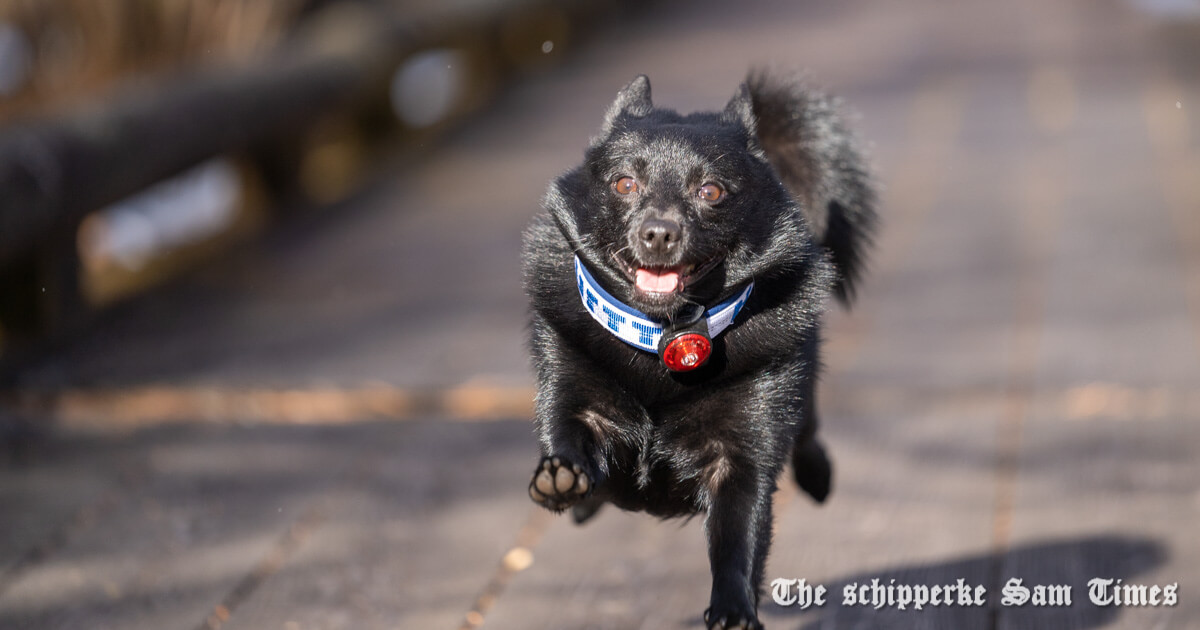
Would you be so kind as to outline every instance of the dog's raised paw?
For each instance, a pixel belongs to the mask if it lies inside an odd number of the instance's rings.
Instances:
[[[570,507],[588,494],[592,488],[592,481],[579,465],[570,462],[560,457],[544,457],[535,471],[529,487],[529,495],[533,501],[554,512],[560,512]]]
[[[704,612],[704,621],[708,630],[764,630],[764,627],[753,614],[744,615],[740,613],[723,613],[713,614],[713,609],[711,608]]]

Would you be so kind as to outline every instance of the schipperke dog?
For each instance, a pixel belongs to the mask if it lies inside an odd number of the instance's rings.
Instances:
[[[543,455],[528,489],[533,501],[557,513],[571,507],[576,522],[586,521],[604,502],[666,518],[704,513],[712,577],[711,599],[704,616],[708,628],[761,628],[757,608],[772,529],[772,494],[789,454],[797,484],[820,503],[831,488],[831,466],[817,435],[814,392],[819,364],[820,321],[830,292],[849,305],[876,219],[873,186],[862,157],[833,100],[794,82],[753,70],[722,111],[684,115],[652,105],[649,79],[640,75],[618,93],[580,165],[554,180],[524,239],[524,282],[532,305],[531,348],[537,378],[536,429]]]

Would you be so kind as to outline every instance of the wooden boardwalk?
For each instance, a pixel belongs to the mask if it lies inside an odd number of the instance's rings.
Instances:
[[[831,602],[805,611],[764,603],[761,616],[770,628],[1200,629],[1200,169],[1200,29],[1156,20],[1126,2],[760,2],[735,13],[723,5],[664,3],[648,15],[635,13],[559,67],[510,90],[498,105],[428,155],[333,214],[291,226],[168,289],[125,306],[69,348],[30,367],[0,421],[0,629],[39,629],[511,629],[699,629],[710,585],[700,520],[666,523],[609,509],[583,529],[533,508],[524,491],[537,455],[528,420],[529,390],[517,256],[518,237],[548,179],[575,161],[616,89],[637,73],[650,74],[657,102],[684,110],[719,107],[752,61],[804,67],[858,111],[882,180],[885,225],[862,298],[852,313],[831,312],[821,405],[837,484],[828,505],[818,508],[787,484],[780,489],[769,578],[802,578],[828,587]],[[988,588],[987,604],[900,611],[842,604],[843,587],[871,582],[935,585],[961,580]],[[1097,577],[1144,585],[1179,584],[1175,606],[1094,606],[1086,582]],[[1002,607],[1000,590],[1009,579],[1073,586],[1073,606]]]

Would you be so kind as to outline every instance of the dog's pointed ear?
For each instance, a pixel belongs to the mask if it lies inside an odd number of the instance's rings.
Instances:
[[[606,113],[600,132],[593,140],[591,144],[595,145],[607,138],[612,132],[618,119],[625,114],[637,117],[647,116],[653,109],[650,83],[647,75],[639,75],[617,94],[616,98]]]
[[[747,143],[747,149],[753,154],[761,158],[765,159],[758,137],[758,122],[754,110],[754,101],[753,94],[747,83],[742,83],[726,106],[721,115],[723,121],[733,124],[739,124],[746,130],[748,138]]]
[[[757,134],[757,121],[753,109],[753,96],[747,84],[742,83],[726,106],[721,117],[727,122],[740,123],[752,137]]]

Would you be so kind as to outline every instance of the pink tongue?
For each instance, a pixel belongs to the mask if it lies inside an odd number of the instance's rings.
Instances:
[[[666,293],[674,291],[678,283],[679,277],[679,273],[672,271],[668,271],[658,274],[646,269],[639,268],[636,272],[636,285],[641,291],[652,292]]]

